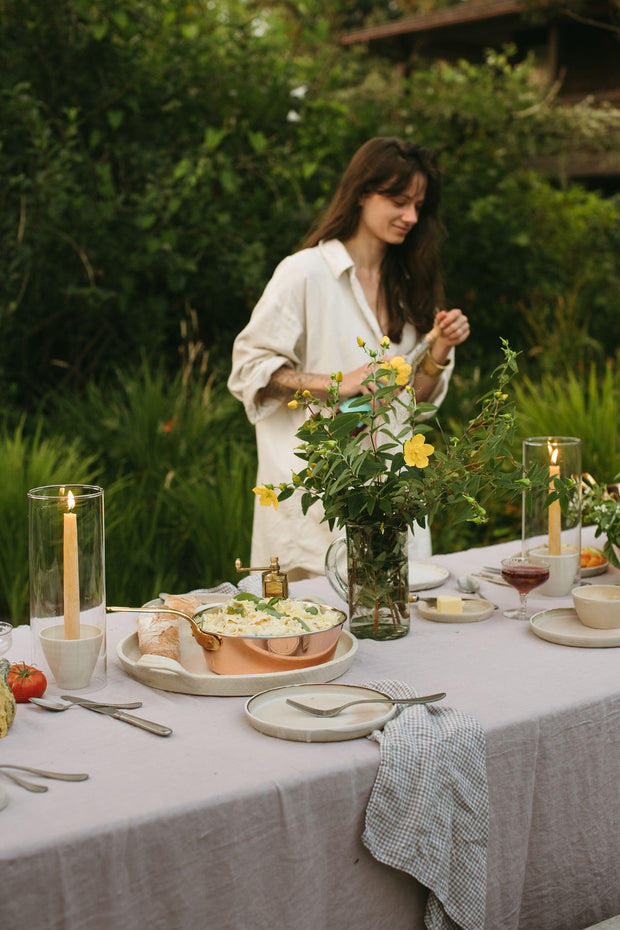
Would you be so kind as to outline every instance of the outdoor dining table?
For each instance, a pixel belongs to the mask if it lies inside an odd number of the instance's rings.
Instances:
[[[57,714],[20,704],[14,726],[0,744],[0,762],[90,774],[87,782],[49,781],[46,794],[32,794],[0,778],[10,801],[0,813],[0,928],[39,930],[281,930],[376,930],[417,930],[424,926],[425,890],[408,875],[375,861],[361,842],[365,811],[379,765],[379,745],[368,738],[319,743],[277,739],[255,730],[243,715],[247,698],[194,695],[154,689],[126,674],[116,655],[116,643],[135,629],[135,613],[108,616],[108,674],[105,688],[92,696],[96,701],[143,701],[138,714],[173,728],[171,737],[161,738],[80,708]],[[528,623],[505,619],[501,608],[517,602],[515,589],[481,581],[482,594],[499,606],[486,621],[446,624],[421,618],[413,604],[411,633],[393,642],[360,641],[354,661],[339,683],[402,680],[421,693],[446,691],[446,703],[475,717],[485,730],[490,814],[486,919],[487,930],[577,930],[620,913],[620,648],[583,648],[547,642],[534,635]],[[519,547],[515,542],[430,558],[451,573],[443,585],[428,593],[457,593],[456,577],[498,562]],[[329,605],[344,606],[323,577],[293,585],[293,596],[313,594]],[[30,632],[28,626],[15,629],[9,659],[30,660]],[[532,592],[531,606],[539,610],[572,605],[570,597],[554,599]],[[620,584],[620,571],[611,568],[594,581]],[[594,542],[592,530],[584,530],[582,544]]]

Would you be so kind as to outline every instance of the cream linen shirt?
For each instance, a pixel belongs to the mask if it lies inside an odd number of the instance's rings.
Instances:
[[[327,240],[287,257],[279,264],[245,327],[235,340],[228,388],[243,403],[249,420],[255,425],[258,457],[257,485],[276,484],[290,481],[292,473],[300,470],[304,463],[293,451],[299,442],[295,435],[304,418],[304,409],[291,410],[285,401],[271,398],[259,403],[257,393],[268,384],[273,373],[285,364],[299,371],[316,374],[351,371],[361,366],[368,358],[357,343],[357,336],[378,351],[383,334],[356,275],[354,261],[340,240]],[[282,569],[288,571],[297,568],[308,574],[323,574],[326,551],[333,540],[345,533],[337,527],[330,531],[320,503],[313,504],[304,516],[302,512],[299,493],[280,504],[278,510],[255,503],[252,542],[252,566],[268,565],[271,555],[278,555]],[[391,343],[389,354],[409,356],[420,339],[414,326],[406,323],[400,344]],[[445,396],[453,366],[453,350],[449,366],[440,376],[429,401],[438,406]],[[430,544],[422,548],[430,553]]]

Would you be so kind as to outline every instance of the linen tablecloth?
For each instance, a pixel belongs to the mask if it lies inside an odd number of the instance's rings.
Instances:
[[[30,930],[197,930],[278,930],[294,926],[296,930],[383,930],[421,930],[427,894],[412,877],[375,861],[362,843],[365,813],[379,766],[380,746],[367,738],[327,744],[305,744],[270,738],[254,730],[244,718],[245,699],[195,696],[152,690],[125,674],[115,656],[115,643],[136,628],[133,615],[110,615],[108,683],[96,700],[143,700],[142,715],[173,727],[174,734],[165,740],[79,708],[57,715],[22,705],[8,737],[0,741],[0,760],[59,770],[90,772],[90,781],[73,784],[51,782],[48,794],[34,795],[6,784],[11,800],[0,816],[0,927],[28,926]],[[424,620],[414,610],[410,635],[387,644],[361,640],[354,663],[340,682],[400,679],[422,694],[446,690],[448,704],[479,720],[486,734],[489,822],[486,930],[577,930],[620,912],[620,650],[563,647],[539,640],[526,626],[494,612],[487,621],[448,625]],[[451,572],[441,591],[454,593],[456,577],[498,560],[516,547],[505,545],[432,558]],[[341,604],[325,580],[296,584],[294,595],[314,594],[337,607]],[[499,605],[515,603],[515,591],[482,582],[483,593]],[[29,660],[28,629],[17,629],[9,658]],[[571,602],[532,597],[532,605],[541,608]],[[613,570],[599,580],[620,583],[620,572]]]

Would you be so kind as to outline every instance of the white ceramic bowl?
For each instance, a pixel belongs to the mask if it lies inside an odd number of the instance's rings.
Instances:
[[[620,586],[600,584],[596,585],[585,585],[572,589],[573,602],[580,622],[587,627],[599,629],[611,629],[620,628]]]

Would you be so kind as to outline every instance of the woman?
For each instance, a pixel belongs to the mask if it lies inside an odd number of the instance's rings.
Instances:
[[[258,484],[286,482],[301,465],[294,453],[296,432],[304,418],[303,409],[291,410],[287,405],[297,390],[308,390],[316,397],[325,398],[332,371],[344,372],[339,395],[344,399],[368,391],[362,382],[369,372],[356,337],[378,351],[382,337],[388,334],[393,354],[409,357],[422,338],[435,326],[439,333],[429,352],[412,376],[416,399],[438,405],[444,398],[453,366],[454,348],[469,336],[469,322],[459,309],[446,310],[439,265],[439,207],[440,179],[434,152],[395,138],[378,137],[367,142],[355,154],[324,217],[300,251],[284,259],[276,269],[246,327],[235,340],[229,390],[244,403],[248,417],[256,428],[258,455]],[[265,565],[275,553],[292,580],[323,573],[325,552],[339,531],[330,531],[317,504],[304,517],[297,494],[276,509],[262,507],[256,498],[252,542],[252,565]]]

